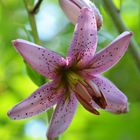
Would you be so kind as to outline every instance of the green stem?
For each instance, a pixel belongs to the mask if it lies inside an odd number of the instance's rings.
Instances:
[[[48,119],[48,124],[50,122],[52,114],[53,114],[53,108],[52,108],[47,111]]]
[[[38,0],[36,4],[32,10],[30,11],[32,14],[36,14],[38,11],[43,0]]]
[[[119,12],[118,11],[118,10],[112,1],[113,0],[103,0],[104,6],[104,7],[107,11],[109,15],[110,15],[116,27],[119,32],[120,33],[121,33],[126,30],[128,30],[128,29],[124,23],[121,17]],[[134,38],[133,38],[130,43],[130,47],[129,50],[131,53],[134,59],[136,64],[137,64],[137,66],[139,69],[140,71],[140,49],[137,43]]]
[[[60,137],[57,137],[53,140],[60,140]]]
[[[35,19],[35,14],[37,14],[32,11],[32,9],[34,9],[33,7],[31,10],[31,8],[28,2],[30,1],[26,0],[23,0],[28,14],[30,24],[33,38],[35,43],[41,45],[41,44],[38,33]],[[42,75],[40,78],[41,84],[40,82],[41,85],[45,83],[46,81],[46,80]],[[39,5],[42,3],[37,4],[39,3],[36,4]],[[36,7],[39,8],[38,6]]]
[[[32,31],[33,39],[34,37],[34,42],[37,44],[41,44],[40,41],[37,29],[35,18],[35,15],[32,11],[31,13],[31,9],[28,4],[28,0],[24,0],[24,2],[26,9],[28,13],[29,20]]]

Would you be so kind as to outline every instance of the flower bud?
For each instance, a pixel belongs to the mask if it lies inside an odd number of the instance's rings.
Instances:
[[[87,7],[93,10],[94,13],[96,18],[97,24],[98,31],[102,25],[103,19],[102,21],[102,17],[99,11],[95,5],[89,0],[59,0],[60,5],[64,12],[73,24],[76,24],[78,16],[80,15],[80,9],[83,7]]]

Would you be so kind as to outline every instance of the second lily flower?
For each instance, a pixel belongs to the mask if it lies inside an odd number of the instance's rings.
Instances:
[[[95,16],[97,25],[97,29],[99,30],[101,28],[103,20],[101,15],[99,11],[95,5],[89,0],[59,0],[60,5],[64,12],[73,24],[75,25],[77,21],[78,17],[80,14],[80,10],[85,7],[90,8],[92,11],[93,9],[93,12]]]

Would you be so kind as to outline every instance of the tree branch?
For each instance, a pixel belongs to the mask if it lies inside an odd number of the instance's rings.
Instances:
[[[33,8],[30,12],[30,13],[35,14],[37,13],[39,9],[41,4],[43,1],[44,0],[38,0],[34,7]]]

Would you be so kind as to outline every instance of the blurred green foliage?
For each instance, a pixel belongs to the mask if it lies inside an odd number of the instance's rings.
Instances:
[[[45,140],[45,132],[47,129],[47,117],[46,113],[33,117],[29,119],[18,121],[14,121],[10,120],[7,116],[7,111],[13,106],[20,101],[25,98],[33,92],[37,87],[30,79],[27,75],[26,68],[24,62],[21,57],[17,54],[10,41],[17,38],[21,38],[29,40],[32,40],[27,13],[22,0],[0,0],[0,70],[0,140]],[[130,104],[130,109],[129,113],[122,115],[114,115],[104,111],[101,111],[101,116],[95,116],[89,113],[85,110],[79,105],[77,112],[72,123],[66,132],[62,136],[62,140],[72,140],[76,139],[85,140],[132,140],[140,140],[140,120],[139,122],[140,114],[140,72],[137,68],[134,61],[128,51],[121,61],[114,67],[110,70],[103,74],[111,80],[128,96]],[[66,55],[67,49],[69,45],[71,40],[74,27],[66,18],[59,6],[57,0],[44,0],[41,6],[40,11],[37,16],[37,23],[41,20],[45,20],[45,17],[39,16],[39,13],[44,10],[42,9],[46,6],[48,11],[44,14],[49,15],[50,21],[55,21],[54,31],[52,26],[47,28],[51,24],[46,24],[45,26],[41,27],[38,26],[38,30],[45,29],[47,34],[54,33],[50,36],[43,36],[43,33],[41,33],[41,39],[42,45],[51,49],[58,52],[63,55]],[[114,0],[114,1],[122,16],[125,23],[129,28],[130,30],[134,32],[134,37],[140,46],[140,0]],[[118,35],[114,25],[111,19],[107,14],[103,7],[101,0],[94,0],[99,7],[103,16],[104,21],[104,25],[99,33],[99,37],[98,50],[105,46],[114,38]],[[56,17],[52,17],[52,13],[48,10],[55,12],[56,10]],[[41,127],[44,129],[43,133],[38,131]],[[31,126],[34,124],[39,124],[33,129]],[[35,75],[35,73],[30,73],[31,75]],[[33,119],[36,120],[32,123],[31,123]],[[40,81],[36,81],[37,84]],[[31,0],[32,4],[33,0]]]

